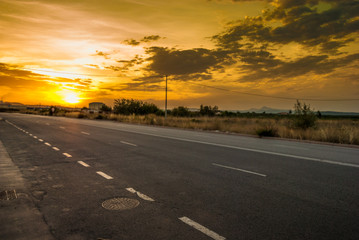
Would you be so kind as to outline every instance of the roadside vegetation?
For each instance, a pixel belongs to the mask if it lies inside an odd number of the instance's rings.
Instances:
[[[113,108],[104,105],[99,112],[91,112],[87,108],[83,108],[81,112],[72,112],[53,107],[52,113],[48,110],[28,110],[23,113],[61,116],[77,118],[112,120],[125,123],[142,124],[209,131],[215,131],[229,133],[236,133],[248,135],[256,135],[260,137],[275,137],[293,139],[319,141],[334,143],[359,145],[359,117],[345,117],[323,116],[319,111],[315,112],[308,104],[298,101],[295,103],[293,112],[279,114],[257,113],[247,113],[220,111],[217,106],[200,106],[198,111],[191,111],[189,108],[182,106],[177,107],[168,112],[168,116],[165,120],[165,113],[154,104],[132,99],[115,99]]]

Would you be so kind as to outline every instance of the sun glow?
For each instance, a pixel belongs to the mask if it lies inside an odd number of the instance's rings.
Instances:
[[[62,91],[61,93],[63,101],[70,104],[75,104],[80,102],[81,100],[80,96],[78,95],[80,94],[73,91]]]

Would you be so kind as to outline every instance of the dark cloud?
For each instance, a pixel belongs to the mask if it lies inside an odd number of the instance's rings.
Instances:
[[[120,91],[151,91],[151,92],[164,90],[164,87],[157,84],[163,82],[163,76],[144,76],[146,77],[136,78],[138,79],[133,79],[133,82],[104,87],[100,88],[103,90],[115,92]]]
[[[136,46],[140,44],[140,42],[135,40],[136,39],[125,39],[123,43],[127,45],[134,46]]]
[[[120,60],[116,61],[121,65],[115,66],[112,65],[104,68],[108,69],[115,71],[119,71],[124,72],[131,70],[131,68],[137,65],[139,65],[143,63],[144,61],[144,59],[138,55],[136,55],[133,59],[129,60]]]
[[[330,8],[324,11],[319,11],[318,5],[319,1],[313,0],[302,1],[290,0],[283,0],[276,2],[279,4],[276,8],[265,11],[262,16],[248,18],[231,24],[224,32],[213,37],[213,39],[219,47],[228,48],[237,48],[243,46],[243,42],[250,41],[265,44],[265,43],[280,44],[286,44],[294,42],[311,47],[317,47],[328,53],[337,53],[338,49],[346,45],[354,39],[349,36],[354,33],[359,34],[359,1],[334,1],[328,0],[323,2],[331,3]],[[281,25],[273,25],[271,21],[279,21]]]
[[[130,39],[124,40],[124,42],[123,43],[127,45],[136,46],[140,45],[142,43],[146,43],[150,42],[157,41],[163,38],[164,37],[162,37],[158,35],[148,35],[150,36],[146,36],[142,38],[142,39],[138,41],[134,39]]]
[[[203,81],[212,79],[214,71],[225,72],[228,66],[235,68],[243,75],[239,81],[259,81],[264,80],[287,81],[293,78],[311,73],[316,74],[325,74],[330,73],[341,67],[350,64],[359,59],[357,54],[346,55],[341,49],[354,41],[359,33],[359,1],[345,0],[341,1],[327,0],[265,0],[269,3],[272,3],[272,7],[263,12],[260,16],[247,18],[243,20],[229,23],[228,27],[221,33],[211,37],[216,44],[215,49],[197,48],[181,50],[182,49],[153,46],[146,48],[146,54],[150,56],[144,59],[137,56],[131,60],[122,60],[117,62],[121,65],[107,67],[115,71],[127,71],[148,61],[148,66],[141,66],[146,77],[135,79],[136,84],[134,88],[143,84],[158,82],[158,76],[170,75],[172,80],[184,81],[191,80]],[[280,57],[276,56],[278,47],[287,45],[291,43],[298,43],[308,52],[303,52],[294,59]],[[132,39],[127,41],[133,45],[138,45],[142,42],[154,41],[162,38],[157,35],[150,35],[138,41]],[[324,2],[328,3],[323,10],[319,4]]]
[[[274,81],[283,80],[288,80],[292,78],[308,74],[308,73],[323,74],[327,74],[332,72],[339,68],[344,67],[353,62],[359,60],[359,54],[354,54],[339,58],[330,59],[328,55],[311,56],[307,56],[299,59],[287,62],[279,62],[276,66],[272,67],[268,67],[261,69],[257,69],[257,71],[253,71],[254,66],[243,66],[243,69],[247,70],[247,75],[241,78],[240,81],[247,81],[254,82],[252,81],[270,80]]]
[[[147,49],[146,53],[152,55],[147,60],[152,62],[148,65],[147,70],[162,75],[185,75],[197,73],[206,73],[220,63],[220,58],[216,56],[216,52],[206,49],[200,48],[185,50],[172,49],[161,47],[151,47]]]
[[[161,37],[158,35],[149,35],[151,36],[146,36],[139,41],[144,42],[146,42],[157,41],[162,38],[163,37]]]

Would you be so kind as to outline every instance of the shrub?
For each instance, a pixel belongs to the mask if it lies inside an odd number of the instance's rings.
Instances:
[[[218,106],[210,107],[212,106],[206,106],[200,105],[200,115],[205,116],[215,116],[218,111],[219,113]]]
[[[314,127],[317,119],[317,117],[313,110],[309,107],[311,106],[304,103],[302,104],[298,99],[297,102],[294,106],[294,111],[295,109],[294,115],[294,119],[293,117],[295,127],[301,128],[302,129],[306,129],[312,127]]]
[[[256,134],[260,137],[275,137],[276,135],[276,131],[273,129],[258,129],[256,132]]]
[[[278,136],[278,131],[275,127],[271,126],[267,126],[259,128],[256,130],[256,134],[260,137],[274,137]]]
[[[186,117],[190,116],[190,112],[188,108],[183,106],[178,106],[180,107],[175,108],[171,111],[171,115],[179,117]]]
[[[115,99],[114,101],[114,105],[113,109],[114,113],[118,114],[129,115],[133,114],[138,115],[154,114],[158,112],[159,112],[159,108],[154,104],[140,101],[141,100],[127,99],[124,98],[120,99]]]
[[[104,116],[100,114],[99,115],[94,118],[96,119],[104,119]]]

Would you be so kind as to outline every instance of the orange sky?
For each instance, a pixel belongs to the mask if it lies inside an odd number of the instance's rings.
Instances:
[[[292,109],[296,99],[302,99],[317,110],[354,111],[359,113],[359,1],[277,0],[250,1],[240,0],[108,0],[104,1],[88,0],[0,0],[0,97],[5,101],[29,104],[51,104],[82,107],[93,101],[102,101],[111,106],[115,98],[133,98],[154,103],[164,108],[164,75],[168,75],[169,93],[169,107],[183,106],[196,107],[200,105],[218,105],[220,109],[237,110],[266,106],[283,109]]]

